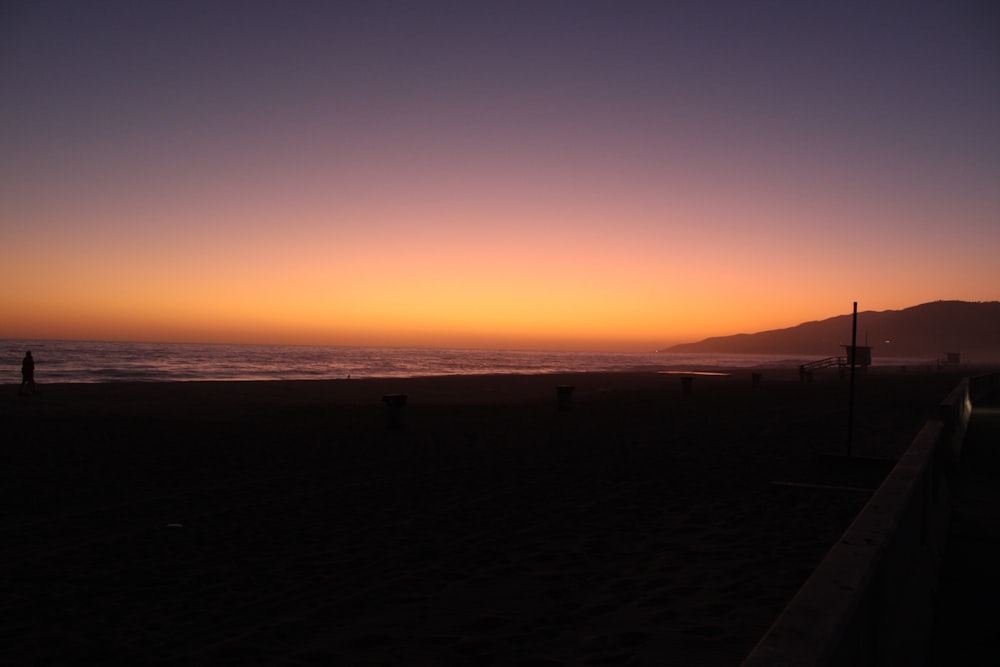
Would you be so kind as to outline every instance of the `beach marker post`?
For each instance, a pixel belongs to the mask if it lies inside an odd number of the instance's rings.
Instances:
[[[407,394],[391,394],[382,396],[382,402],[386,404],[388,408],[387,419],[387,425],[389,429],[398,430],[406,429],[406,406]]]
[[[575,388],[574,386],[568,385],[560,385],[556,387],[557,401],[557,411],[572,411],[572,394]]]
[[[694,376],[683,376],[680,378],[682,389],[682,394],[687,395],[691,395],[693,392],[693,386]]]
[[[849,400],[848,423],[847,452],[847,457],[850,458],[852,454],[853,428],[855,400],[856,351],[857,351],[856,341],[857,325],[857,302],[855,301],[853,305],[852,336],[850,366],[850,383]]]
[[[758,372],[754,372],[751,374],[752,386],[756,388],[760,386],[762,374]]]

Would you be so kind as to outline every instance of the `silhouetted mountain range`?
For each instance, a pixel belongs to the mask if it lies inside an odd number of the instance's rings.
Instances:
[[[960,352],[964,361],[1000,361],[1000,302],[937,301],[899,310],[858,312],[857,345],[871,345],[873,357],[943,358],[948,352]],[[851,343],[852,313],[819,321],[807,322],[794,327],[757,333],[708,338],[699,342],[676,345],[664,351],[673,352],[776,354],[794,354],[825,357],[842,354],[841,345]]]

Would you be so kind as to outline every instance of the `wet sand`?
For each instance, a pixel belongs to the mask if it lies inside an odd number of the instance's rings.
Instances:
[[[0,524],[4,594],[0,599],[0,658],[13,664],[332,665],[738,665],[847,525],[947,392],[970,370],[873,369],[857,379],[852,460],[845,460],[849,383],[834,370],[817,371],[812,382],[800,382],[796,369],[763,369],[760,386],[752,386],[750,370],[694,378],[692,394],[684,394],[676,374],[594,374],[288,382],[39,385],[39,395],[22,397],[9,385],[0,401],[4,435]],[[406,429],[389,429],[384,394],[407,394]],[[555,387],[573,385],[572,410],[558,411]]]

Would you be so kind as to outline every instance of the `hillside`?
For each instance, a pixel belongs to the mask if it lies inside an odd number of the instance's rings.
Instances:
[[[1000,361],[1000,302],[937,301],[899,310],[858,312],[857,344],[864,345],[866,337],[875,357],[898,357],[941,358],[948,352],[961,352],[964,359]],[[851,342],[852,317],[850,313],[819,321],[807,322],[794,327],[757,333],[708,338],[699,342],[676,345],[664,351],[673,352],[780,354],[799,354],[813,356],[832,356],[841,352],[840,346]]]

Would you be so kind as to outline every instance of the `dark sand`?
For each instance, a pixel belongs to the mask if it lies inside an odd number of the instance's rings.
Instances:
[[[847,442],[848,382],[834,370],[818,371],[813,382],[801,383],[795,369],[764,371],[760,387],[752,387],[749,370],[726,377],[696,377],[692,395],[683,395],[677,375],[601,374],[295,382],[39,385],[39,395],[19,398],[13,385],[0,400],[3,430],[0,524],[0,659],[4,664],[347,665],[738,665],[876,488],[892,461],[842,458]],[[891,458],[898,456],[966,370],[942,371],[880,369],[858,377],[854,454]],[[407,430],[389,431],[382,394],[408,393]],[[556,385],[574,384],[573,411],[556,411]]]

